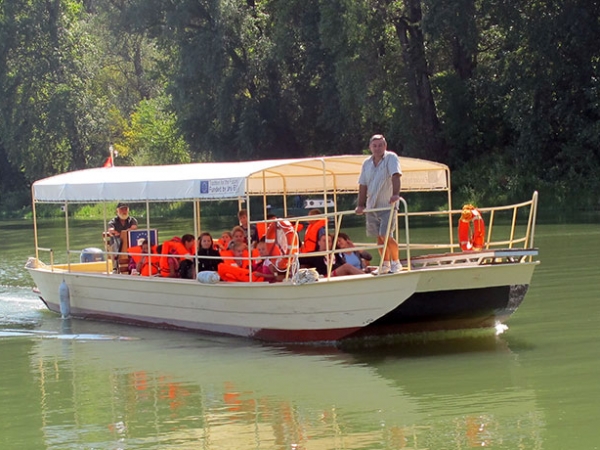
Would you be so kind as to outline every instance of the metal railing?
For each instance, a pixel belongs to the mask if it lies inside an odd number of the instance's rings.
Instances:
[[[389,207],[365,210],[364,213],[390,211],[386,235],[395,237],[407,263],[404,269],[409,271],[416,267],[413,263],[413,252],[425,254],[436,264],[449,264],[453,259],[443,252],[460,253],[460,245],[455,237],[458,223],[462,210],[450,210],[415,212],[409,212],[405,198],[400,198],[401,210],[396,210],[395,204]],[[534,244],[535,228],[537,212],[538,193],[534,192],[532,199],[524,202],[506,206],[478,208],[487,227],[487,233],[482,254],[495,249],[532,249]],[[301,223],[325,219],[326,233],[332,235],[333,248],[328,248],[324,251],[310,252],[311,256],[326,256],[330,254],[326,278],[331,277],[334,258],[336,254],[348,252],[347,248],[335,248],[345,218],[356,215],[355,210],[346,210],[314,215],[309,215],[283,219],[289,221],[297,230]],[[441,232],[431,233],[437,238],[436,242],[411,242],[411,221],[418,219],[430,219]],[[50,256],[50,270],[54,271],[56,267],[71,272],[73,264],[76,271],[79,264],[71,263],[71,254],[81,255],[84,250],[66,250],[67,262],[63,264],[55,264],[55,255],[53,249],[37,247],[37,251],[49,252]],[[376,251],[380,254],[386,254],[389,240],[386,239],[383,244],[373,243],[356,243],[350,251]],[[128,252],[115,252],[106,250],[102,253],[106,263],[105,273],[113,274],[108,259],[117,259],[121,255],[128,255]],[[285,275],[285,280],[290,280],[297,269],[297,259],[303,254],[296,254],[288,256],[295,261],[288,265]],[[191,255],[187,258],[193,260],[197,269],[199,258],[226,260],[228,256],[218,257]],[[269,258],[253,256],[248,252],[249,267],[252,274],[254,264]],[[158,263],[162,255],[148,253],[147,256]],[[462,252],[466,259],[479,260],[471,255],[478,252]],[[532,259],[534,255],[530,252],[519,258]],[[262,221],[267,226],[281,218]],[[439,217],[447,221],[447,225],[439,225]],[[495,234],[504,230],[503,238],[497,238]],[[382,270],[383,258],[380,258],[378,270]],[[302,242],[292,243],[299,246]],[[522,217],[524,211],[529,214]],[[333,231],[330,224],[333,220]],[[422,228],[418,226],[412,230]],[[118,261],[114,267],[118,268]],[[249,222],[255,224],[259,221]]]

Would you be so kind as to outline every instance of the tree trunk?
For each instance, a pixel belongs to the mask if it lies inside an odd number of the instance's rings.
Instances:
[[[472,78],[475,69],[477,65],[477,50],[478,34],[475,19],[477,13],[474,0],[464,0],[459,3],[456,11],[459,16],[456,23],[457,27],[452,38],[452,56],[453,66],[460,79],[464,81]]]
[[[429,70],[425,52],[424,37],[421,27],[422,13],[420,0],[404,0],[405,8],[402,15],[391,18],[398,38],[401,44],[409,92],[414,108],[411,115],[414,122],[413,127],[417,153],[415,156],[446,162],[448,157],[448,151],[443,138],[431,87]]]

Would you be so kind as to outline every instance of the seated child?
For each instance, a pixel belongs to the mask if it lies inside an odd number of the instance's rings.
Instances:
[[[250,276],[250,269],[247,246],[245,243],[241,242],[232,241],[230,256],[225,256],[226,252],[222,253],[223,259],[223,263],[218,265],[218,272],[222,280],[227,281],[262,281],[262,276],[257,272],[255,267],[252,265],[252,276]],[[255,255],[253,250],[253,257]]]
[[[222,262],[219,251],[213,247],[213,239],[210,233],[204,231],[198,239],[198,249],[197,256],[206,256],[215,257],[219,259],[207,258],[198,258],[198,272],[209,271],[217,271],[218,265]]]
[[[305,267],[314,267],[320,275],[327,276],[328,265],[333,257],[331,272],[332,277],[338,276],[363,274],[365,272],[345,262],[339,253],[332,254],[330,253],[326,255],[304,256],[301,259],[301,265]],[[332,235],[323,235],[318,240],[316,252],[332,251]]]
[[[282,280],[284,274],[280,274],[270,259],[267,258],[260,261],[260,262],[256,267],[256,271],[263,277],[265,281],[272,283]],[[268,251],[268,247],[263,236],[259,241],[257,245],[257,249],[260,256],[264,258],[270,256]]]
[[[347,251],[341,254],[345,261],[346,262],[355,267],[363,270],[367,267],[368,263],[372,258],[371,254],[365,251],[357,250],[354,244],[346,233],[340,232],[338,235],[337,248],[343,249],[347,249]]]
[[[230,231],[224,231],[221,235],[221,236],[216,243],[216,249],[221,252],[227,250],[232,239],[232,236]]]
[[[182,258],[179,262],[179,277],[186,279],[195,279],[195,265],[193,259],[189,256],[195,254],[195,239],[193,235],[189,234],[186,234],[181,237],[181,242],[185,249],[186,253],[185,258]]]

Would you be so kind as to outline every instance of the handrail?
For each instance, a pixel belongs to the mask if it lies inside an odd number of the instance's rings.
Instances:
[[[485,243],[485,248],[505,246],[512,248],[517,244],[523,244],[524,248],[529,248],[533,247],[533,238],[536,222],[538,194],[536,190],[533,195],[531,200],[526,201],[515,204],[491,207],[482,207],[477,209],[483,214],[489,214],[487,236]],[[502,239],[492,240],[492,235],[498,219],[499,213],[508,211],[512,213],[509,222],[508,238]],[[411,212],[407,213],[410,218],[417,217],[427,217],[460,216],[462,209],[448,210]],[[405,245],[400,248],[418,250],[449,249],[452,251],[459,246],[452,242],[440,244],[440,243],[433,244],[411,243],[410,246]],[[529,207],[529,213],[526,228],[524,235],[516,235],[518,223],[518,212]],[[450,225],[450,232],[454,234],[455,230]]]
[[[453,253],[459,245],[453,240],[456,230],[456,223],[453,219],[461,214],[462,210],[456,209],[449,210],[409,212],[407,202],[403,197],[398,201],[404,206],[396,212],[394,205],[364,211],[365,213],[385,211],[391,212],[387,227],[388,236],[392,234],[394,222],[392,214],[396,214],[396,224],[400,224],[401,216],[404,216],[404,243],[398,242],[399,248],[404,252],[407,263],[405,270],[412,270],[413,252],[430,250],[436,253],[448,250]],[[478,209],[482,215],[487,215],[487,234],[483,249],[488,250],[495,248],[533,248],[538,202],[538,193],[536,190],[530,200],[516,204],[493,207],[482,207]],[[312,255],[341,253],[348,250],[334,248],[346,217],[356,215],[355,210],[338,211],[334,210],[328,213],[301,216],[283,219],[289,221],[295,229],[303,222],[325,219],[327,232],[333,234],[334,242],[333,248],[324,253],[314,251]],[[435,242],[425,243],[411,241],[409,220],[418,217],[431,218],[443,232],[433,238]],[[376,242],[361,243],[355,242],[355,250],[376,250],[382,255],[387,249],[388,243],[386,239],[381,245]],[[50,253],[50,268],[54,271],[55,263],[54,249],[36,247],[36,254],[41,251]],[[66,270],[71,272],[71,254],[83,254],[82,250],[68,250],[66,252]],[[108,271],[109,265],[108,259],[120,255],[128,255],[128,252],[115,252],[106,250],[102,253],[105,257]],[[218,259],[229,259],[225,256],[214,257],[195,254],[188,257],[197,263],[199,258]],[[285,280],[291,279],[294,273],[293,265],[289,264],[285,273]],[[265,260],[270,257],[252,256],[250,251],[247,259],[253,262]],[[257,221],[249,221],[249,225],[263,222],[268,224],[282,220],[281,218]],[[497,236],[496,240],[492,240],[500,222],[502,226],[500,229],[506,236]],[[448,225],[439,224],[436,219],[449,217]],[[162,255],[149,252],[147,256],[158,261]],[[331,276],[333,260],[328,264],[327,279]],[[395,237],[400,237],[400,226],[395,226]],[[523,213],[528,207],[529,209],[525,224]],[[296,261],[302,254],[288,256]],[[379,270],[381,270],[383,258],[379,259]],[[529,262],[534,257],[528,254]],[[300,241],[292,244],[300,246]],[[333,226],[329,225],[333,218]],[[506,223],[508,229],[503,228]]]

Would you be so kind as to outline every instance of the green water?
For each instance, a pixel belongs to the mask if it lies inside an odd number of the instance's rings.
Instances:
[[[0,222],[0,355],[0,449],[467,449],[471,448],[564,450],[600,448],[597,427],[600,411],[600,280],[599,267],[600,225],[538,225],[536,237],[542,263],[537,269],[528,295],[502,335],[465,333],[411,337],[384,347],[342,350],[322,347],[296,348],[264,345],[236,338],[221,338],[87,321],[63,320],[47,311],[31,291],[31,280],[21,267],[33,253],[31,225],[21,222]],[[44,246],[62,247],[61,221],[44,225],[52,232]],[[88,231],[73,246],[101,246],[96,231]],[[165,223],[163,237],[184,232]],[[82,223],[77,235],[87,227]],[[360,228],[350,234],[360,235]]]

